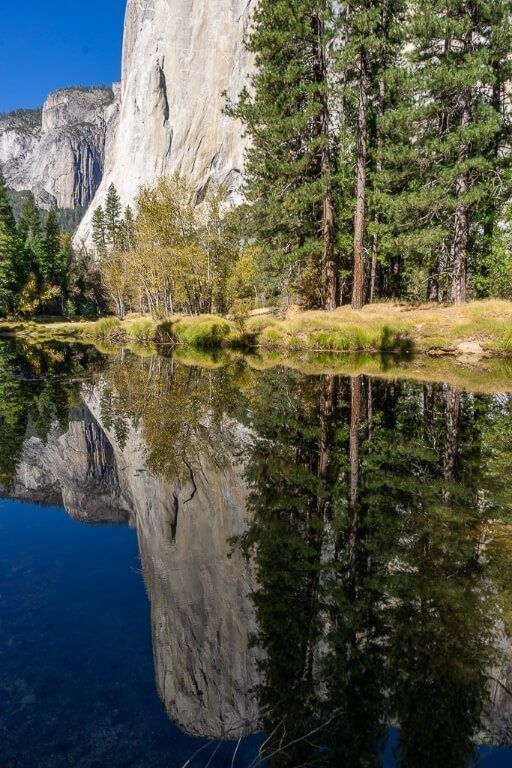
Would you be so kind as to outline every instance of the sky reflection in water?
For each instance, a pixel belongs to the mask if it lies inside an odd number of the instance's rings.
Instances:
[[[512,725],[512,654],[508,637],[512,615],[509,543],[511,501],[508,487],[512,462],[511,397],[470,394],[451,386],[350,377],[306,376],[280,369],[257,372],[236,357],[223,366],[190,366],[169,359],[118,354],[108,359],[79,347],[24,348],[4,343],[0,350],[0,470],[4,498],[0,508],[0,766],[125,766],[178,768],[203,745],[192,766],[250,766],[257,753],[262,728],[269,734],[264,751],[273,766],[317,765],[455,768],[478,763],[488,768],[510,765]],[[474,742],[490,742],[475,753]]]

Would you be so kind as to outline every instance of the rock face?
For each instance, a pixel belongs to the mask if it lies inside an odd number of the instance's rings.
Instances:
[[[124,37],[120,115],[110,160],[98,192],[77,233],[76,243],[90,243],[92,215],[97,206],[103,203],[110,183],[114,183],[124,204],[132,203],[141,185],[153,183],[159,176],[179,171],[194,185],[200,199],[211,181],[227,184],[235,196],[242,170],[244,141],[240,124],[224,115],[225,93],[234,99],[247,81],[253,63],[244,46],[255,0],[128,0]]]
[[[117,91],[106,88],[72,88],[58,91],[49,96],[42,110],[20,111],[0,116],[0,166],[6,178],[8,186],[17,191],[32,190],[41,206],[73,209],[88,206],[93,198],[102,178],[110,144],[109,137],[115,134],[118,111]]]

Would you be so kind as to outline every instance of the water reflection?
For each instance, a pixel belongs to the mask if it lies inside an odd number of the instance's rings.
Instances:
[[[508,535],[511,529],[512,399],[507,395],[479,395],[460,391],[456,386],[375,379],[364,376],[305,376],[280,369],[257,372],[236,358],[224,367],[187,366],[167,358],[119,353],[100,363],[91,351],[69,348],[28,351],[7,345],[0,354],[0,445],[9,447],[0,456],[4,494],[31,500],[59,499],[73,517],[88,523],[128,522],[137,529],[144,578],[151,604],[156,687],[172,720],[190,734],[213,739],[237,739],[263,728],[267,735],[262,755],[274,766],[330,765],[363,768],[381,765],[385,751],[393,750],[393,764],[405,768],[460,768],[473,762],[476,743],[510,744],[512,730],[512,655],[508,638],[512,627],[512,589]],[[399,737],[388,747],[389,727],[399,726]]]
[[[395,752],[397,766],[463,766],[474,756],[474,738],[488,709],[490,672],[499,663],[497,650],[502,634],[501,594],[492,576],[506,566],[498,549],[489,555],[490,520],[507,519],[511,509],[505,465],[510,469],[510,400],[469,395],[451,388],[390,383],[358,377],[309,379],[275,373],[265,379],[261,406],[254,409],[253,421],[257,436],[247,466],[253,519],[244,546],[255,555],[258,586],[255,597],[260,645],[266,649],[259,699],[270,713],[264,720],[277,754],[275,765],[322,764],[352,766],[377,765],[390,721],[400,724],[401,732]],[[294,746],[281,755],[282,739]],[[316,734],[311,745],[303,735]]]

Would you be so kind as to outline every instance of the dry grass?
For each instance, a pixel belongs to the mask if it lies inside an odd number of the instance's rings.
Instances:
[[[348,307],[343,307],[330,314],[318,311],[302,312],[291,312],[283,320],[259,318],[249,321],[249,327],[257,332],[263,346],[280,348],[325,351],[410,351],[433,352],[439,350],[456,353],[458,344],[472,342],[479,343],[483,351],[512,353],[512,302],[489,300],[458,306],[440,306],[431,304],[416,306],[385,303],[370,305],[357,312]]]
[[[407,355],[414,353],[483,356],[512,356],[512,302],[489,300],[454,306],[423,305],[417,306],[383,303],[368,306],[357,312],[345,306],[332,313],[318,311],[302,312],[290,311],[284,318],[260,313],[248,318],[243,338],[237,325],[228,319],[210,315],[195,317],[179,315],[163,322],[138,315],[129,315],[121,324],[111,317],[96,322],[56,323],[0,323],[0,334],[29,335],[36,338],[110,338],[126,342],[180,344],[200,348],[230,347],[244,343],[249,346],[293,352],[383,352]]]

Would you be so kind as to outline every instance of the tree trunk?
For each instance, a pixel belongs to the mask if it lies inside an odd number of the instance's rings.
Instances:
[[[427,297],[428,301],[437,302],[439,301],[439,279],[440,261],[438,256],[434,262],[430,270],[428,279],[427,288]]]
[[[325,46],[325,25],[318,14],[314,14],[311,21],[314,37],[315,79],[319,87],[318,94],[321,106],[317,119],[317,135],[322,142],[319,159],[319,174],[325,185],[325,189],[323,201],[322,224],[323,250],[322,261],[325,272],[325,311],[333,311],[339,304],[338,267],[334,244],[334,214],[333,195],[331,177],[331,161],[329,128],[330,122],[329,107],[327,93],[327,85],[328,73]]]
[[[449,483],[453,482],[454,478],[458,448],[459,429],[461,408],[461,394],[459,390],[448,384],[445,395],[446,411],[446,423],[445,440],[443,462],[443,469],[444,479]],[[445,491],[445,498],[449,500],[449,492]]]
[[[359,106],[358,129],[357,171],[356,194],[356,210],[354,228],[354,267],[353,282],[352,305],[353,309],[359,309],[363,306],[364,274],[364,246],[366,203],[366,174],[367,152],[367,108],[368,92],[366,53],[362,47],[359,54]]]
[[[331,429],[333,417],[335,394],[335,376],[325,376],[322,383],[322,389],[320,405],[320,425],[321,429],[320,433],[318,471],[318,477],[322,484],[317,500],[317,510],[319,517],[323,517],[326,511],[327,501],[326,490],[326,483],[331,455]]]
[[[349,480],[348,495],[349,517],[348,542],[347,552],[350,572],[354,569],[356,558],[356,550],[359,520],[358,508],[359,484],[360,449],[359,443],[360,437],[362,389],[362,380],[359,375],[350,379],[351,400],[349,444]]]
[[[383,74],[386,69],[388,63],[387,44],[389,32],[388,23],[388,0],[381,0],[381,32],[384,43],[380,64],[378,111],[378,118],[382,119],[385,111],[386,88]],[[381,219],[380,210],[377,208],[375,212],[374,221],[376,229],[373,239],[369,297],[370,304],[376,299],[376,285],[379,245],[379,238],[378,229]],[[383,168],[381,155],[383,147],[383,140],[380,126],[377,122],[377,133],[376,142],[377,148],[376,171],[377,176],[382,173]]]
[[[467,251],[469,235],[469,212],[468,205],[464,198],[468,191],[468,179],[466,171],[462,171],[457,177],[455,190],[456,198],[455,221],[452,290],[452,301],[456,303],[464,303],[467,299]],[[469,127],[470,118],[468,98],[466,97],[461,120],[462,129]],[[464,143],[459,154],[459,163],[464,163],[468,155],[468,145]]]

